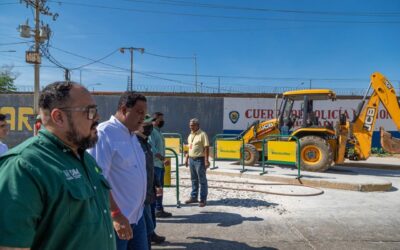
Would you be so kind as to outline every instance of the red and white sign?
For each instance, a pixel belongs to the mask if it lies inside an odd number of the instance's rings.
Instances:
[[[256,120],[267,120],[275,118],[275,98],[224,98],[224,109],[223,130],[243,130],[245,129]],[[314,110],[318,118],[321,125],[335,125],[341,114],[346,114],[347,120],[352,121],[358,105],[361,100],[347,100],[325,101],[314,101]],[[374,130],[377,131],[381,125],[388,131],[398,131],[385,108],[381,105],[378,110],[376,124]],[[293,109],[293,113],[300,115],[301,111],[301,102],[297,101]],[[281,99],[278,102],[278,111],[279,109]]]

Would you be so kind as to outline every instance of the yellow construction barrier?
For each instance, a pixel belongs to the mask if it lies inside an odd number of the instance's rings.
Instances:
[[[267,144],[268,144],[267,151],[268,161],[273,161],[277,162],[286,163],[296,164],[297,160],[297,146],[296,141],[268,141]]]
[[[181,140],[180,138],[170,137],[166,137],[165,140],[165,147],[171,148],[172,149],[178,154],[182,153],[181,152]]]
[[[164,165],[164,171],[165,169],[164,176],[164,187],[170,187],[171,185],[171,158],[166,158],[166,161]]]
[[[243,143],[242,141],[238,140],[230,140],[218,139],[220,140],[216,140],[216,150],[217,158],[220,159],[240,159],[241,157],[241,150]]]

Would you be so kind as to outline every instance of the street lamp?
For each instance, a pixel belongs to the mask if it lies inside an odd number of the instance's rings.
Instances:
[[[93,86],[92,88],[92,92],[94,92],[94,86],[97,86],[102,85],[102,83],[92,83],[94,84],[89,84],[85,87],[89,90],[89,87],[92,86]]]
[[[126,51],[124,50],[129,50],[130,54],[130,62],[131,66],[130,71],[130,78],[128,84],[127,90],[130,91],[132,91],[133,87],[133,51],[136,50],[140,51],[143,55],[144,51],[144,48],[126,47],[122,47],[121,49],[120,47],[120,52],[123,53]]]
[[[4,51],[0,51],[1,52],[16,52],[16,50],[6,50]]]
[[[298,89],[300,86],[304,85],[304,82],[302,82],[296,86],[295,89]]]

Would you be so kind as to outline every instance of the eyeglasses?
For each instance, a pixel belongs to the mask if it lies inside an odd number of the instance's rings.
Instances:
[[[96,116],[98,111],[97,108],[97,106],[90,106],[86,107],[65,107],[59,108],[57,109],[69,111],[82,112],[87,112],[87,117],[89,120],[93,120]]]

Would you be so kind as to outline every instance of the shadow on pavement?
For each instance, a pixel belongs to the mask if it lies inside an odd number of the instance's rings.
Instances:
[[[174,223],[185,224],[189,223],[198,224],[216,224],[221,227],[228,227],[241,224],[245,221],[262,221],[262,218],[254,217],[244,217],[239,214],[230,213],[226,212],[201,212],[200,214],[184,215],[178,215],[174,216],[170,219],[158,220],[157,223]]]
[[[245,243],[238,242],[220,239],[216,239],[207,237],[188,237],[187,239],[195,240],[199,240],[199,242],[183,243],[172,243],[166,242],[159,247],[168,246],[168,249],[191,249],[196,250],[225,249],[229,249],[231,250],[242,249],[257,250],[255,249],[272,250],[277,250],[277,248],[267,247],[252,247]],[[163,248],[158,248],[154,244],[151,249],[165,249]]]
[[[369,175],[373,176],[392,177],[400,177],[400,171],[398,170],[375,169],[369,168],[365,168],[349,165],[349,163],[344,164],[345,167],[339,167],[341,166],[334,167],[328,170],[330,172],[338,173],[348,175]]]
[[[223,206],[240,207],[251,208],[260,207],[265,207],[276,206],[280,205],[276,203],[271,203],[266,201],[255,199],[249,199],[229,198],[224,198],[226,199],[213,200],[207,201],[207,206],[214,206],[212,205],[219,206]]]
[[[346,162],[340,165],[351,167],[366,168],[380,170],[400,170],[400,165],[396,164],[387,164],[371,163],[360,161],[356,162]]]
[[[304,171],[302,171],[301,174],[302,177],[306,177],[312,179],[338,179],[333,177],[320,176],[316,176],[304,174],[304,173],[308,173]],[[297,173],[295,174],[281,174],[287,176],[292,176],[290,177],[296,178],[298,176]]]
[[[224,198],[226,199],[212,200],[208,200],[207,202],[207,206],[222,206],[239,207],[248,208],[267,207],[274,207],[279,205],[280,204],[268,202],[263,200],[253,199],[249,199],[229,198]],[[188,207],[194,206],[198,206],[197,202],[192,204],[183,204],[182,206]],[[164,207],[174,207],[177,205],[164,205]]]

